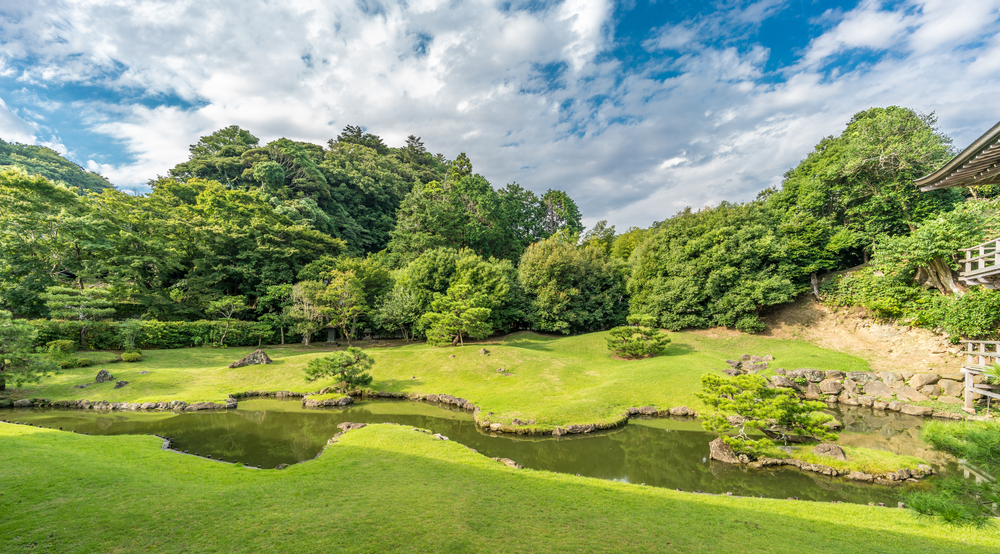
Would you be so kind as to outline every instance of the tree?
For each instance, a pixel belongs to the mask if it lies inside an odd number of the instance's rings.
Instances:
[[[412,334],[411,328],[419,319],[421,314],[419,303],[415,295],[407,288],[397,285],[377,304],[373,315],[375,323],[382,328],[398,330],[402,333],[404,340],[410,341]]]
[[[20,387],[24,384],[37,382],[44,376],[59,369],[54,362],[43,357],[32,355],[33,344],[37,335],[37,330],[29,325],[17,322],[8,311],[0,310],[0,391],[4,391],[8,382],[13,383],[15,387]]]
[[[450,287],[445,295],[437,294],[431,305],[432,311],[423,315],[422,322],[427,328],[428,343],[439,346],[447,344],[464,346],[464,336],[480,339],[489,336],[493,330],[488,321],[492,310],[481,306],[489,301],[474,291],[470,285],[455,284]]]
[[[353,271],[333,271],[330,276],[328,284],[323,292],[318,296],[324,303],[329,314],[331,324],[339,328],[346,339],[350,348],[353,329],[348,330],[356,320],[368,310],[361,284]]]
[[[326,328],[330,319],[330,313],[321,297],[327,288],[322,282],[314,281],[303,281],[293,285],[291,297],[291,305],[286,308],[287,315],[293,322],[292,329],[302,334],[304,346],[309,346],[313,335],[320,330]]]
[[[139,319],[131,318],[120,322],[115,325],[118,342],[120,347],[127,352],[131,352],[136,349],[135,344],[141,329],[141,322]]]
[[[558,235],[529,246],[522,257],[519,269],[520,280],[533,302],[536,329],[569,334],[605,329],[624,323],[628,309],[625,293],[624,267],[620,262],[610,259],[600,248],[575,246],[575,240]]]
[[[610,254],[612,257],[623,260],[628,260],[632,253],[645,239],[651,230],[642,229],[637,227],[630,227],[626,232],[616,236],[612,244]]]
[[[790,436],[804,437],[823,440],[836,440],[836,435],[823,425],[833,417],[820,412],[827,407],[821,402],[800,400],[793,389],[781,388],[768,388],[764,376],[750,374],[728,377],[705,373],[702,377],[702,392],[696,395],[715,411],[703,418],[703,425],[707,430],[722,433],[737,430],[736,437],[723,435],[722,439],[738,453],[756,457],[766,454],[774,443],[769,439],[778,439],[786,442]],[[769,438],[751,439],[748,432],[759,431]],[[729,416],[739,416],[733,420]]]
[[[245,296],[223,296],[222,298],[210,302],[209,307],[210,311],[221,316],[226,321],[226,326],[220,341],[220,345],[225,345],[225,340],[230,328],[231,322],[233,318],[237,313],[241,313],[247,309]]]
[[[279,328],[281,344],[285,345],[285,329],[289,327],[294,323],[287,313],[287,309],[292,305],[292,284],[280,284],[268,286],[264,295],[259,298],[257,303],[258,319],[268,323],[274,328]]]
[[[629,322],[637,325],[631,326],[623,326],[612,328],[606,340],[608,348],[622,358],[635,359],[644,358],[658,355],[664,353],[671,339],[659,329],[649,326],[653,317],[629,316]]]
[[[371,384],[373,377],[367,372],[374,366],[374,359],[360,348],[350,347],[345,351],[338,351],[323,357],[310,360],[305,369],[307,381],[313,381],[322,377],[334,377],[338,379],[343,390],[350,390]]]
[[[582,245],[595,247],[603,250],[606,254],[610,254],[616,237],[614,224],[608,228],[606,219],[598,222],[581,237],[580,241]]]
[[[46,293],[42,295],[53,318],[79,321],[80,325],[80,345],[83,349],[86,345],[86,331],[92,322],[110,318],[115,312],[107,290],[98,288],[77,289],[61,286],[47,287]]]
[[[581,233],[584,229],[581,221],[582,217],[577,205],[565,192],[551,189],[541,198],[545,209],[544,228],[550,236],[565,227],[572,233]]]

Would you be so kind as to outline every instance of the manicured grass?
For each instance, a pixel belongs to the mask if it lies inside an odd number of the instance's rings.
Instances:
[[[697,410],[703,406],[695,395],[700,389],[701,374],[726,367],[724,361],[745,354],[774,355],[772,367],[834,369],[849,371],[870,369],[864,360],[844,353],[825,350],[808,343],[744,335],[726,338],[709,338],[699,333],[671,333],[672,342],[666,355],[642,360],[613,360],[605,345],[606,332],[559,338],[524,331],[485,343],[456,348],[438,348],[421,344],[367,349],[375,359],[373,390],[454,395],[469,400],[488,413],[490,421],[510,423],[512,419],[535,420],[538,427],[610,421],[620,416],[628,407],[655,406],[661,409],[685,405]],[[248,390],[314,391],[333,384],[329,381],[306,382],[302,370],[309,360],[324,353],[324,349],[292,346],[266,348],[275,364],[231,369],[225,366],[253,350],[197,348],[165,351],[145,350],[142,362],[130,364],[96,365],[89,368],[70,370],[18,395],[52,399],[81,399],[136,402],[177,400],[194,401],[221,401],[229,393]],[[73,385],[89,381],[104,366],[119,379],[131,382],[126,388],[113,390],[113,382],[74,390]],[[499,374],[500,367],[513,375]],[[484,346],[491,354],[479,354]],[[150,375],[137,374],[145,369]]]
[[[0,541],[4,552],[387,552],[852,552],[949,553],[998,551],[1000,538],[994,531],[961,530],[916,518],[904,510],[854,505],[701,495],[545,472],[507,468],[456,443],[440,441],[404,426],[376,425],[348,433],[315,460],[280,470],[255,470],[160,450],[160,440],[149,436],[88,436],[0,423]]]
[[[919,464],[927,464],[924,460],[913,456],[901,455],[888,451],[860,447],[842,446],[848,460],[839,460],[826,456],[815,455],[811,451],[816,445],[809,445],[793,448],[793,457],[812,464],[820,464],[836,469],[841,472],[858,471],[870,474],[881,474],[897,471],[904,468],[915,470]]]

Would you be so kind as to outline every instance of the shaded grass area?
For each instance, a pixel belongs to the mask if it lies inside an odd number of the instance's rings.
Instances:
[[[375,552],[851,552],[863,545],[866,552],[990,552],[1000,548],[1000,538],[994,533],[955,529],[915,518],[904,510],[847,505],[701,495],[552,473],[508,468],[453,442],[439,441],[405,426],[375,425],[345,434],[316,460],[281,470],[255,470],[159,450],[160,439],[140,436],[85,436],[0,423],[0,536],[5,552],[299,552],[320,551]]]
[[[641,360],[613,360],[606,347],[605,332],[567,337],[521,332],[483,343],[457,348],[440,348],[419,344],[375,348],[365,345],[375,360],[373,390],[454,395],[470,400],[488,413],[490,421],[508,423],[513,419],[534,420],[539,427],[612,421],[629,407],[655,406],[661,409],[685,405],[697,410],[703,407],[695,395],[700,389],[700,375],[726,367],[725,360],[746,353],[774,355],[773,367],[832,369],[850,371],[870,369],[864,360],[847,354],[826,350],[805,342],[744,335],[724,338],[710,338],[694,333],[671,333],[672,342],[665,355]],[[184,401],[221,401],[229,393],[248,390],[314,391],[332,385],[332,381],[305,382],[303,369],[311,358],[323,355],[324,349],[290,346],[266,348],[275,364],[231,369],[225,366],[253,350],[197,348],[161,351],[146,350],[142,362],[69,370],[19,394],[41,398],[107,400],[111,402]],[[74,384],[90,381],[101,367],[107,367],[117,378],[131,382],[127,387],[113,391],[113,383],[94,385],[82,390],[72,388]],[[484,346],[490,355],[479,354]]]
[[[813,464],[820,464],[836,469],[841,472],[858,471],[870,474],[880,474],[897,471],[904,468],[916,470],[918,465],[928,463],[921,459],[913,456],[896,454],[891,451],[841,445],[848,460],[840,460],[827,456],[816,455],[811,451],[816,445],[809,445],[793,448],[792,457]]]

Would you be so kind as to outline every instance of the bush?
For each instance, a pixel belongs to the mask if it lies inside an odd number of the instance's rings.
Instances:
[[[75,367],[83,368],[84,367],[88,367],[92,365],[92,360],[85,358],[75,358]]]
[[[73,358],[66,358],[64,359],[52,360],[57,364],[58,364],[61,369],[69,369],[77,367],[77,359]]]
[[[46,345],[49,353],[59,353],[68,354],[77,352],[78,349],[75,341],[69,340],[61,339],[47,342]]]
[[[373,358],[359,348],[351,347],[344,351],[335,352],[327,356],[311,360],[305,369],[306,379],[312,381],[322,377],[334,376],[340,378],[340,386],[346,390],[362,387],[370,384],[374,378],[366,372],[375,364]]]
[[[640,326],[632,327],[626,326],[612,328],[606,340],[608,348],[620,357],[634,359],[650,357],[663,353],[670,341],[669,337],[656,328]]]
[[[124,362],[138,362],[142,360],[142,354],[138,352],[126,352],[122,354],[121,353],[121,357]]]
[[[225,325],[225,321],[175,321],[169,322],[144,320],[139,323],[139,331],[134,340],[134,346],[145,348],[164,349],[183,348],[216,342],[221,338]],[[243,321],[232,321],[229,333],[226,338],[226,344],[230,346],[257,346],[259,342],[275,344],[281,340],[277,330],[262,334],[259,326],[255,322]],[[134,322],[105,322],[90,322],[87,333],[88,344],[90,348],[100,350],[112,350],[122,347],[123,334],[119,332],[119,327],[125,325],[134,325]],[[35,345],[43,345],[56,340],[72,340],[80,336],[80,326],[78,321],[48,320],[29,320],[28,323],[39,332]],[[299,335],[286,335],[287,342],[301,340]]]

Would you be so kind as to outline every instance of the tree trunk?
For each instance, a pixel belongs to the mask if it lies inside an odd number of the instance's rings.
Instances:
[[[310,346],[310,342],[311,334],[307,332],[303,332],[303,343],[306,347]]]
[[[814,296],[818,299],[820,296],[818,285],[819,284],[817,275],[814,271],[811,275],[811,284]]]
[[[285,340],[284,329],[283,327],[279,327],[280,331],[281,339],[281,345],[283,345],[285,344]]]
[[[220,340],[220,346],[226,345],[225,344],[225,340],[229,330],[230,326],[230,321],[228,318],[226,321],[226,327],[223,334],[222,338]]]
[[[349,349],[351,346],[351,336],[352,335],[347,332],[347,327],[346,325],[341,329],[347,341]]]
[[[6,389],[6,382],[4,374],[0,374],[0,391],[5,391]]]
[[[922,285],[938,289],[941,293],[946,295],[953,294],[960,295],[964,294],[965,289],[956,279],[955,273],[943,259],[939,258],[935,258],[929,262],[927,267],[919,267],[915,280]]]
[[[85,332],[86,334],[86,328],[83,321],[81,321],[80,332],[80,349],[84,349],[86,345],[85,342],[86,337]]]

